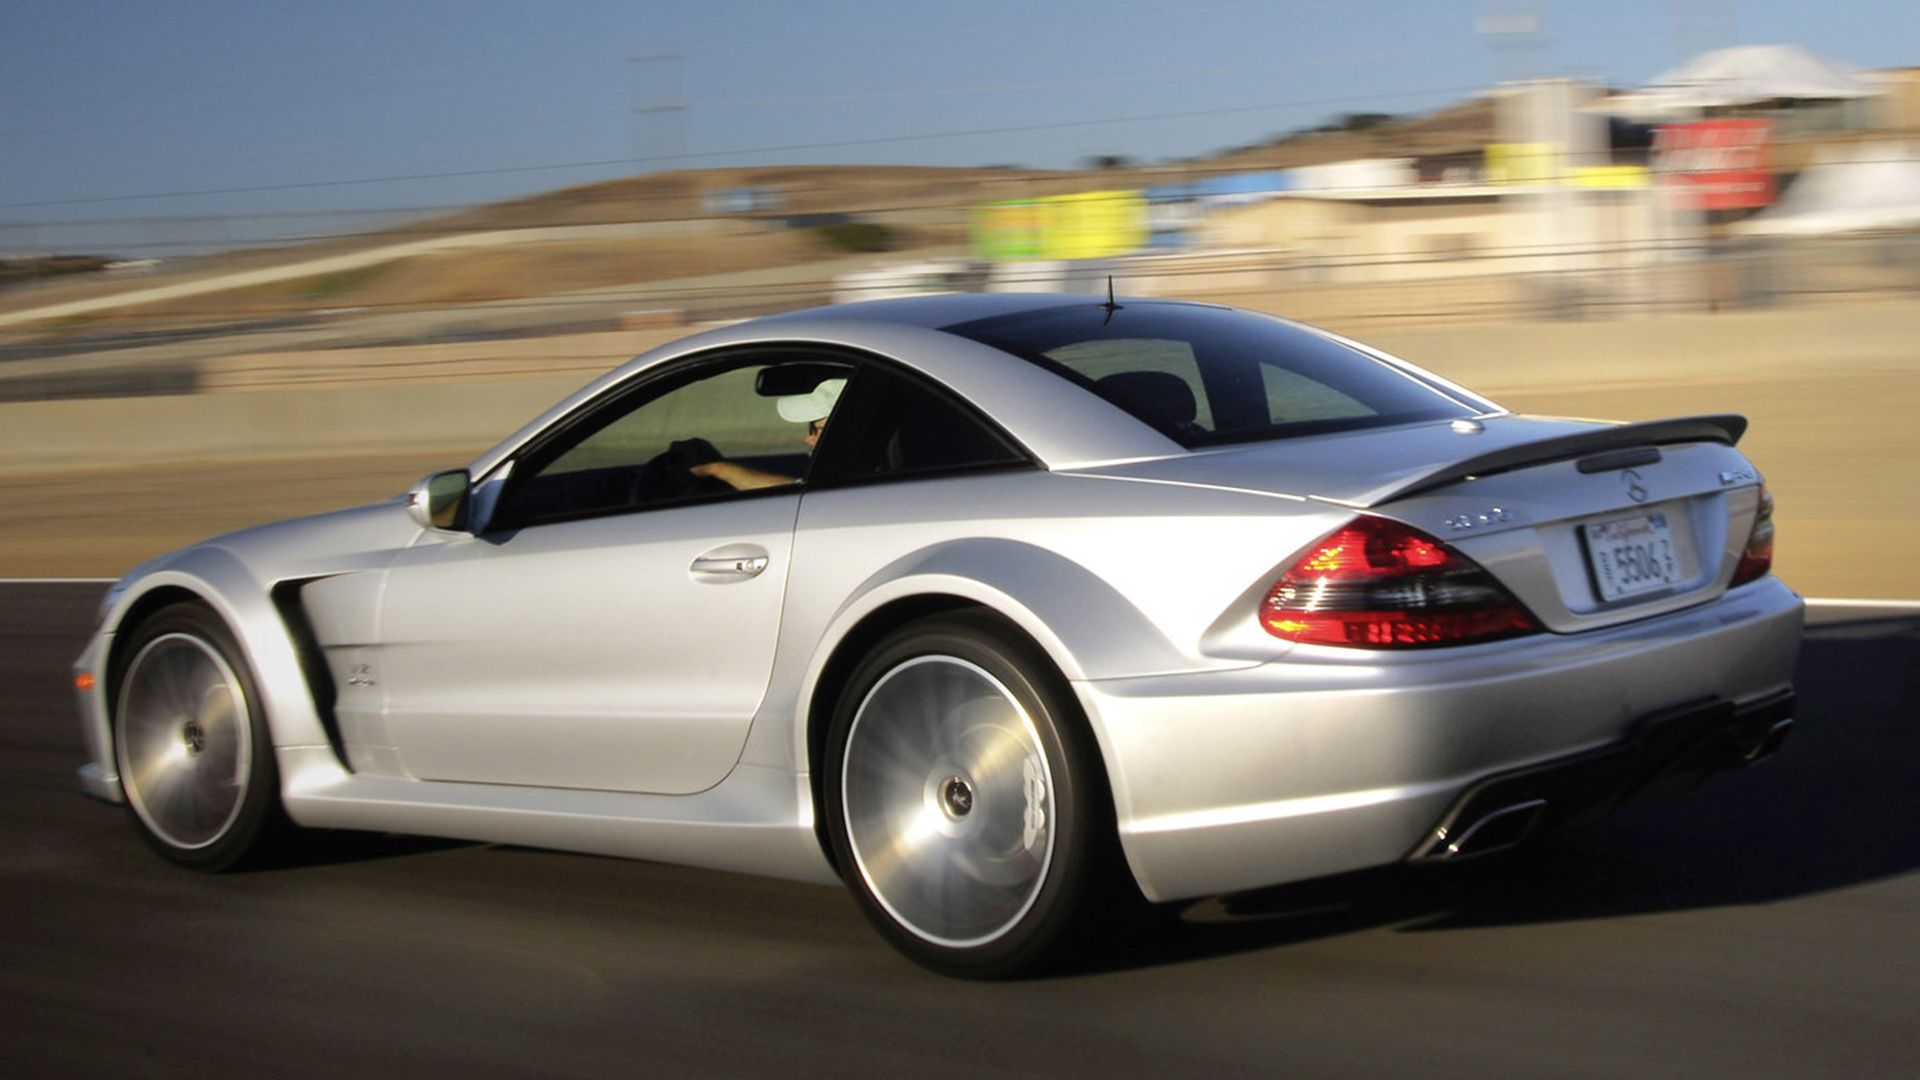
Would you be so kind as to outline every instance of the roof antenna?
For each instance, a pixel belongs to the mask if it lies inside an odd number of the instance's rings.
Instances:
[[[1114,312],[1123,308],[1117,304],[1114,297],[1113,277],[1110,273],[1107,277],[1108,291],[1108,298],[1104,306],[1106,313],[1102,326],[1109,324]]]

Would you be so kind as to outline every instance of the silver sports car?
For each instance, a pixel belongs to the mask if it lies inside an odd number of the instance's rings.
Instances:
[[[702,333],[644,355],[582,389],[464,468],[434,474],[394,501],[229,534],[153,560],[111,588],[75,678],[92,762],[81,771],[87,792],[127,803],[140,830],[170,860],[211,871],[233,865],[302,826],[426,834],[621,855],[821,882],[843,881],[886,939],[927,967],[964,976],[1001,976],[1058,958],[1108,906],[1199,897],[1400,861],[1464,858],[1772,752],[1789,727],[1803,603],[1771,574],[1771,502],[1757,469],[1733,448],[1746,422],[1728,414],[1629,424],[1521,416],[1391,356],[1303,325],[1220,306],[991,294],[883,301],[783,315]]]

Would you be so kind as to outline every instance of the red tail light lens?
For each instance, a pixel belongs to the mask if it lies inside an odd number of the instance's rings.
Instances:
[[[1737,586],[1754,580],[1767,574],[1770,569],[1774,547],[1773,498],[1763,483],[1759,490],[1759,503],[1753,526],[1729,586]]]
[[[1380,518],[1362,517],[1317,543],[1285,572],[1266,597],[1261,610],[1262,625],[1270,633],[1287,641],[1375,649],[1421,648],[1482,642],[1539,631],[1538,623],[1485,570],[1444,543],[1413,528]]]

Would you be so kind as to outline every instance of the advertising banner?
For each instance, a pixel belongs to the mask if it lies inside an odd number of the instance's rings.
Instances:
[[[1029,259],[1082,259],[1111,257],[1140,250],[1148,240],[1147,203],[1143,191],[1092,192],[986,204],[975,208],[972,233],[976,253],[994,261]]]
[[[1652,149],[1652,166],[1677,193],[1683,209],[1718,210],[1764,207],[1774,201],[1774,182],[1771,157],[1771,121],[1762,119],[1725,119],[1663,125],[1657,130]]]
[[[1626,165],[1606,165],[1602,166],[1578,166],[1571,170],[1570,182],[1574,187],[1594,189],[1637,189],[1649,187],[1651,182],[1650,170],[1644,166]]]
[[[981,257],[995,261],[1004,261],[1040,258],[1048,211],[1039,200],[1008,200],[977,206],[972,216],[972,235],[974,251]]]
[[[1044,245],[1044,257],[1058,259],[1104,258],[1133,252],[1144,246],[1147,236],[1145,200],[1141,191],[1107,191],[1058,196],[1051,200],[1054,214]]]
[[[1538,184],[1553,181],[1560,167],[1560,148],[1558,144],[1538,142],[1490,143],[1485,148],[1485,174],[1487,182],[1493,184]]]

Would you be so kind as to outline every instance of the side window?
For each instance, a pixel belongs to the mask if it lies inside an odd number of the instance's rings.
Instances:
[[[492,522],[495,528],[513,528],[709,499],[744,491],[796,485],[807,473],[815,423],[801,413],[815,408],[823,419],[834,407],[850,367],[735,358],[668,374],[634,391],[618,392],[561,425],[517,460]],[[805,387],[769,373],[802,370],[810,377]]]
[[[1206,390],[1191,344],[1180,340],[1141,338],[1107,338],[1080,342],[1048,351],[1045,355],[1094,381],[1098,392],[1140,416],[1154,418],[1164,426],[1211,431],[1215,425]],[[1184,393],[1174,382],[1185,383]]]
[[[1025,454],[969,411],[915,380],[875,365],[863,368],[844,414],[837,413],[816,477],[822,481],[856,481],[1028,464]]]
[[[1278,425],[1299,422],[1374,416],[1376,411],[1354,398],[1310,377],[1275,364],[1261,362],[1260,369],[1268,410],[1268,423]]]

